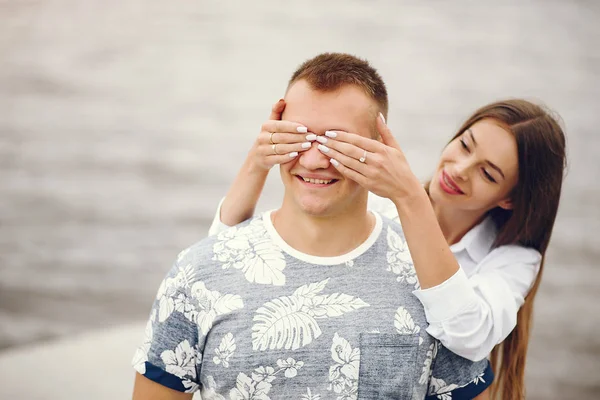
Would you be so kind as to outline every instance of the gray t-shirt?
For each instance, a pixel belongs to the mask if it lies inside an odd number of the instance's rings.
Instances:
[[[173,389],[189,392],[200,390],[203,399],[424,399],[428,392],[436,398],[457,399],[451,395],[475,383],[479,392],[490,384],[487,360],[474,363],[447,351],[425,331],[427,324],[423,307],[412,291],[418,287],[418,281],[400,225],[375,213],[376,225],[368,239],[353,251],[338,257],[318,257],[305,254],[290,247],[277,233],[267,212],[198,243],[180,253],[174,266],[161,284],[153,306],[143,342],[133,360],[134,368],[148,378]]]

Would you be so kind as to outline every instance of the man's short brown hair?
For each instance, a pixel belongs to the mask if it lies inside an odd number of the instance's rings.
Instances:
[[[380,112],[387,118],[388,108],[388,101],[387,90],[382,78],[376,70],[366,61],[350,54],[338,53],[323,53],[306,61],[298,67],[289,81],[288,88],[294,83],[300,80],[306,80],[311,87],[315,90],[322,91],[334,91],[346,85],[354,85],[360,88],[371,98],[378,104]]]

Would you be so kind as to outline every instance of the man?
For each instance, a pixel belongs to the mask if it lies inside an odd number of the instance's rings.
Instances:
[[[314,144],[311,148],[279,168],[286,191],[281,207],[205,239],[180,253],[174,266],[159,288],[146,331],[146,339],[136,354],[134,365],[137,372],[133,399],[190,399],[192,392],[200,390],[203,399],[424,399],[428,392],[436,398],[472,398],[492,383],[487,361],[474,364],[449,352],[425,332],[426,320],[422,305],[412,293],[416,280],[407,247],[398,246],[403,240],[401,228],[393,222],[367,210],[367,191],[356,183],[341,176]],[[301,130],[320,135],[329,130],[340,130],[376,136],[375,117],[387,114],[387,92],[381,77],[367,62],[346,54],[323,54],[303,63],[291,78],[285,97],[286,105],[284,119],[302,124]],[[407,279],[398,280],[392,271],[404,270]]]

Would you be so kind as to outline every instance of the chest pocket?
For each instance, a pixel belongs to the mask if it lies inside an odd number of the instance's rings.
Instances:
[[[417,360],[419,344],[419,335],[381,334],[364,333],[360,335],[360,361],[358,387],[358,399],[412,399],[417,383]]]

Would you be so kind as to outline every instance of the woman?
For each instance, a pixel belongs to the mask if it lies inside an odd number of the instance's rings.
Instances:
[[[378,196],[369,197],[369,207],[389,217],[399,219],[410,251],[420,286],[414,293],[423,302],[429,324],[427,331],[453,352],[474,361],[490,356],[496,376],[491,395],[505,400],[525,398],[524,373],[534,298],[540,282],[544,259],[558,208],[565,163],[565,136],[556,119],[541,107],[524,100],[509,100],[490,104],[479,109],[464,123],[443,151],[431,181],[423,186],[411,171],[407,161],[381,115],[377,120],[380,142],[349,132],[329,131],[323,136],[290,133],[294,124],[279,120],[286,105],[281,99],[273,108],[269,123],[265,124],[245,163],[221,205],[211,228],[211,233],[251,217],[271,165],[292,161],[305,149],[315,146],[331,160],[332,167]]]

